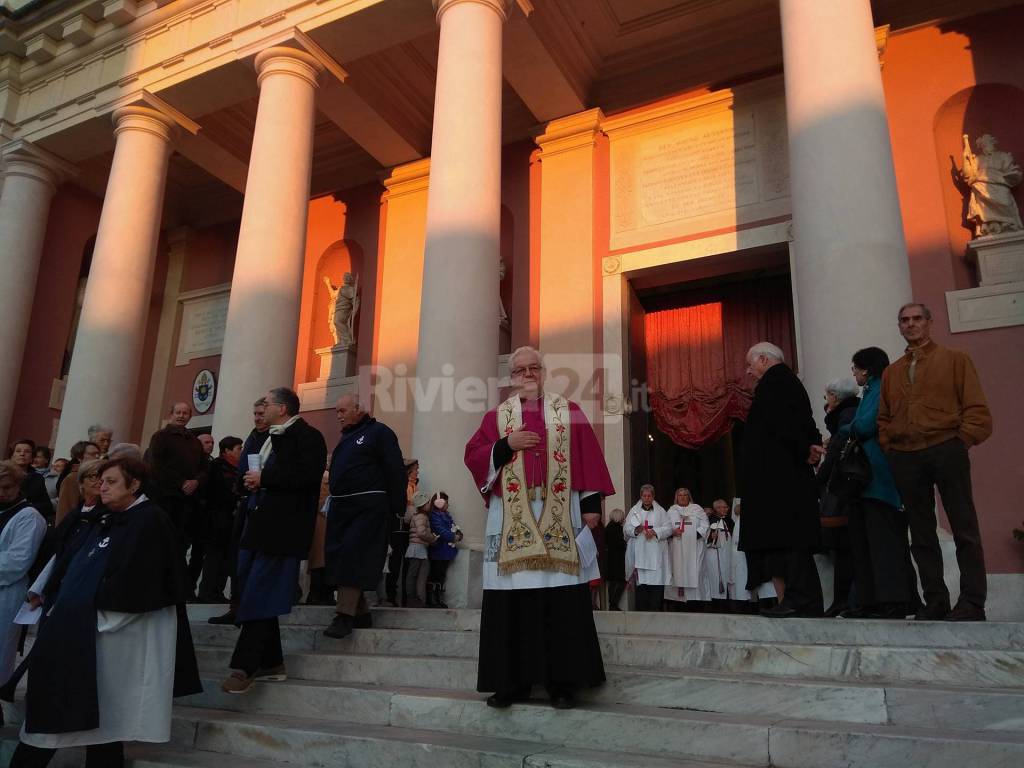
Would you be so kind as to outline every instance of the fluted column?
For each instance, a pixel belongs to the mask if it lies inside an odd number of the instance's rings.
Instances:
[[[908,261],[893,165],[888,125],[869,0],[826,2],[815,0],[780,0],[794,229],[794,280],[799,323],[802,377],[814,403],[818,402],[829,379],[849,374],[851,356],[859,347],[880,346],[892,355],[903,349],[896,325],[897,308],[911,297]]]
[[[17,141],[5,146],[0,152],[3,164],[3,192],[0,198],[0,245],[3,255],[3,272],[0,281],[0,360],[4,361],[0,375],[0,440],[7,439],[16,396],[42,250],[51,200],[62,178],[71,173],[71,167],[55,156],[22,141]]]
[[[132,105],[113,112],[116,144],[101,215],[63,405],[55,453],[66,456],[73,443],[86,437],[89,424],[102,423],[112,428],[116,439],[128,439],[132,422],[149,310],[169,157],[177,128],[173,120],[155,109]]]
[[[428,394],[431,380],[441,383],[437,396],[418,403],[414,425],[413,452],[422,462],[431,488],[442,487],[451,495],[453,507],[469,511],[461,521],[468,545],[482,547],[484,515],[471,512],[479,508],[480,498],[463,463],[463,445],[477,427],[487,404],[487,387],[496,380],[498,345],[501,152],[502,28],[507,14],[504,0],[435,0],[440,38],[435,98],[419,342],[416,376]],[[454,605],[465,604],[465,568],[470,558],[462,558],[449,594]]]
[[[274,386],[292,386],[294,379],[312,159],[316,88],[323,66],[311,55],[293,48],[275,47],[261,52],[255,59],[260,95],[232,283],[215,406],[213,431],[216,437],[247,433],[251,426],[251,401]]]

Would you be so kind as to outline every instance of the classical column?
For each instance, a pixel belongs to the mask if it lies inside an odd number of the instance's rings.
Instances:
[[[316,89],[323,66],[311,55],[293,48],[273,47],[261,52],[255,59],[260,94],[221,359],[213,431],[216,437],[247,434],[251,427],[251,408],[253,400],[274,386],[292,386],[295,378],[296,354],[312,160]]]
[[[793,210],[793,269],[801,354],[800,370],[813,403],[818,403],[829,379],[850,374],[850,357],[859,348],[878,345],[894,355],[903,349],[896,322],[898,307],[911,297],[909,269],[894,171],[887,118],[869,0],[818,3],[810,0],[780,0]]]
[[[425,396],[416,405],[412,451],[424,464],[424,474],[433,488],[442,487],[451,495],[453,508],[468,512],[460,519],[468,544],[479,551],[482,546],[484,515],[471,512],[480,508],[480,497],[463,462],[463,444],[478,426],[489,402],[487,388],[497,380],[499,306],[498,275],[500,229],[502,47],[502,28],[506,15],[505,0],[435,0],[440,36],[433,129],[417,365],[416,375]],[[464,606],[468,588],[467,565],[479,569],[479,558],[458,557],[449,592],[449,603]]]
[[[58,158],[23,141],[15,141],[3,147],[0,154],[3,164],[3,191],[0,197],[0,241],[3,251],[3,272],[0,278],[0,358],[4,361],[3,370],[0,374],[0,441],[7,438],[16,397],[23,354],[27,338],[50,202],[61,180],[73,172],[71,167]]]
[[[129,106],[114,111],[116,144],[101,215],[63,405],[56,446],[56,455],[67,455],[72,444],[86,437],[88,426],[98,422],[112,427],[116,440],[128,440],[135,408],[141,358],[151,300],[151,292],[169,157],[177,124],[163,113],[147,107]]]

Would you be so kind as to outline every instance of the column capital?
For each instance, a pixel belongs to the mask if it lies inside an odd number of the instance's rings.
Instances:
[[[509,0],[432,0],[435,10],[435,17],[439,25],[443,15],[446,11],[455,6],[464,3],[474,3],[486,6],[496,12],[504,23],[508,18]]]
[[[177,135],[177,124],[175,120],[162,112],[153,108],[133,105],[119,108],[112,113],[112,119],[115,126],[114,131],[115,137],[126,131],[140,131],[152,134],[160,138],[169,145],[173,142]]]
[[[3,175],[8,176],[16,175],[36,179],[48,185],[54,192],[59,184],[77,174],[77,169],[71,164],[59,157],[23,139],[19,139],[0,146],[0,160],[3,166]]]
[[[275,46],[259,52],[255,59],[255,67],[258,74],[257,81],[260,86],[266,77],[276,74],[282,74],[294,76],[306,81],[314,88],[318,86],[318,80],[320,73],[325,69],[324,65],[318,58],[307,52],[294,48],[283,46]]]

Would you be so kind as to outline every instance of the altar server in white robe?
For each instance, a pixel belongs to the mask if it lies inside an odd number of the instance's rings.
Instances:
[[[731,516],[733,523],[733,532],[731,542],[733,605],[735,611],[741,613],[758,613],[758,601],[775,598],[776,594],[773,583],[769,581],[748,589],[748,571],[745,553],[739,549],[741,518],[741,499],[737,496],[733,501]]]
[[[709,528],[706,541],[704,566],[707,586],[707,595],[713,601],[727,601],[730,596],[732,581],[732,542],[731,519],[729,515],[729,504],[722,499],[716,499],[709,514]],[[723,610],[728,608],[723,604],[718,602],[717,607]]]
[[[672,528],[672,536],[669,541],[672,576],[671,582],[664,589],[664,599],[691,604],[687,607],[696,607],[704,599],[700,593],[700,582],[704,574],[705,541],[709,527],[709,520],[702,507],[694,502],[688,489],[680,488],[676,491],[674,503],[667,511]]]
[[[668,540],[672,534],[672,527],[666,510],[654,501],[654,487],[646,483],[641,489],[641,500],[631,508],[623,525],[623,534],[627,541],[626,564],[626,576],[628,581],[635,568],[636,574],[636,611],[661,611],[664,594],[664,587],[672,582],[671,560],[668,548]]]

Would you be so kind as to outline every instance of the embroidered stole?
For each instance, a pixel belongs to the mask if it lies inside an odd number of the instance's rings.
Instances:
[[[540,520],[535,520],[529,500],[523,452],[518,450],[501,471],[503,507],[502,529],[497,568],[499,574],[506,575],[525,570],[544,570],[579,574],[580,564],[571,522],[571,510],[569,405],[566,399],[558,395],[545,395],[543,404],[547,438],[547,460],[546,495]],[[522,406],[518,396],[514,395],[499,406],[497,412],[499,434],[505,436],[522,428]]]

